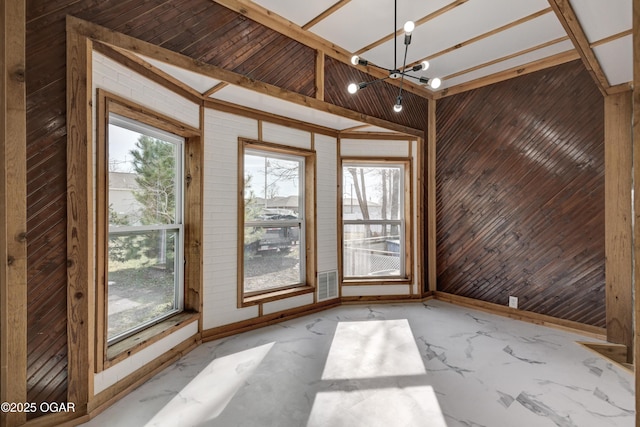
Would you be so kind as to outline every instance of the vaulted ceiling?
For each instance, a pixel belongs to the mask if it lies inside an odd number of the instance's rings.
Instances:
[[[212,0],[240,19],[231,19],[235,43],[214,47],[210,54],[219,60],[211,62],[224,67],[227,60],[238,62],[243,56],[240,41],[263,47],[255,51],[264,57],[260,63],[271,64],[267,69],[289,82],[302,73],[312,73],[305,81],[312,84],[302,92],[313,97],[313,49],[326,56],[323,97],[339,97],[343,106],[352,101],[369,106],[372,98],[362,95],[351,97],[346,93],[347,79],[362,78],[370,82],[377,78],[398,85],[399,81],[388,78],[390,73],[379,68],[398,69],[404,64],[405,45],[402,27],[405,21],[412,20],[416,25],[406,52],[407,68],[428,59],[430,68],[410,73],[415,76],[442,78],[442,86],[436,90],[412,80],[404,82],[406,90],[427,98],[440,98],[575,60],[580,59],[603,94],[629,89],[632,76],[631,0],[392,0],[316,0],[309,2],[294,0]],[[138,54],[153,69],[160,70],[207,98],[264,111],[339,130],[356,129],[367,132],[381,132],[385,129],[334,114],[300,107],[299,103],[263,94]],[[256,36],[254,29],[259,27],[242,23],[245,16],[273,34],[279,34],[291,43],[274,43]],[[391,86],[378,84],[377,94],[394,100],[398,91]],[[341,77],[337,87],[326,72],[339,64]],[[353,53],[368,61],[369,65],[348,66]],[[288,54],[295,59],[288,68],[274,59]],[[258,80],[263,79],[240,65],[236,72]],[[205,37],[212,45],[228,35],[229,28],[217,36]],[[409,120],[406,124],[422,130],[422,124],[416,125]],[[290,49],[300,52],[301,46],[306,55],[294,54]],[[372,110],[368,115],[385,118]],[[415,115],[423,118],[425,113],[417,111]],[[420,106],[414,100],[407,106]]]
[[[413,65],[427,59],[431,68],[415,73],[419,76],[442,78],[442,86],[434,93],[436,97],[480,86],[531,71],[581,58],[603,93],[619,90],[621,84],[625,90],[632,79],[631,0],[397,0],[397,22],[394,18],[394,0],[316,0],[312,2],[295,0],[215,0],[233,8],[268,15],[290,28],[303,30],[313,40],[322,39],[344,54],[353,53],[377,65],[392,69],[395,64],[403,64],[404,46],[402,27],[405,21],[412,20],[416,25],[407,54],[407,63]],[[394,39],[394,30],[398,30],[398,37]]]

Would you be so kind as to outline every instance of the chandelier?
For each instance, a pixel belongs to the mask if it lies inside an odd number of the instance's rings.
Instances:
[[[397,0],[394,0],[394,66],[392,70],[372,63],[356,55],[352,56],[351,61],[353,65],[371,66],[386,71],[389,75],[369,82],[351,83],[348,85],[347,89],[350,94],[355,94],[358,90],[363,89],[372,84],[389,79],[400,79],[399,90],[393,109],[396,113],[402,111],[402,90],[405,77],[413,79],[434,89],[440,88],[441,82],[441,78],[429,78],[422,76],[416,76],[408,73],[429,69],[429,62],[425,60],[418,64],[408,67],[406,65],[408,48],[411,42],[412,33],[416,27],[414,21],[408,21],[403,25],[404,35],[404,58],[402,67],[397,67],[397,40],[398,36],[397,23]]]

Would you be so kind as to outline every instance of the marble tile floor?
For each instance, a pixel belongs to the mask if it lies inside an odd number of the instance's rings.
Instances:
[[[113,426],[330,427],[418,427],[422,426],[453,427],[595,427],[635,425],[634,379],[631,373],[579,345],[575,341],[597,341],[580,335],[514,320],[437,301],[419,303],[343,306],[201,345],[83,426]]]

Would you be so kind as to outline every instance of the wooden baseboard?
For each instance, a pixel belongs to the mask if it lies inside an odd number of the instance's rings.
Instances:
[[[422,301],[423,297],[420,295],[383,295],[379,296],[354,296],[342,297],[341,301],[343,305],[363,304],[374,303],[395,303],[418,302]]]
[[[628,347],[622,344],[604,343],[598,343],[578,341],[577,343],[605,358],[625,369],[634,372],[634,368],[632,364],[628,363]]]
[[[578,322],[561,319],[546,315],[515,309],[497,304],[474,299],[438,291],[434,293],[435,299],[503,316],[540,325],[556,328],[606,341],[606,329],[584,324]]]

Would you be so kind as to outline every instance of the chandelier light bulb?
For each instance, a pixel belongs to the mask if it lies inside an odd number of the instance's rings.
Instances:
[[[357,84],[356,83],[352,83],[350,84],[349,84],[347,89],[350,94],[355,94],[358,90],[359,88]]]
[[[404,25],[403,30],[404,28],[405,33],[410,34],[412,33],[415,28],[415,23],[412,21],[407,21]]]
[[[429,62],[425,60],[421,62],[422,68],[420,69],[425,70],[427,70],[428,69],[430,65]]]
[[[436,89],[440,87],[441,85],[441,79],[436,77],[437,78],[434,78],[429,81],[429,85],[432,89]]]
[[[359,56],[357,55],[353,55],[351,58],[351,63],[354,65],[358,65],[359,60]]]
[[[393,107],[393,109],[396,113],[400,113],[398,112],[402,111],[402,97],[400,93],[397,98],[396,103]]]

